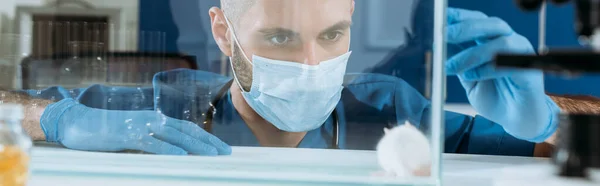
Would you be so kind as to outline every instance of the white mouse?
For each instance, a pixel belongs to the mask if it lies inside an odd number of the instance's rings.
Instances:
[[[391,129],[384,128],[385,134],[377,145],[376,150],[379,164],[383,170],[383,175],[386,176],[405,177],[418,176],[429,176],[431,167],[431,149],[429,139],[419,130],[408,122],[406,124],[395,127]]]

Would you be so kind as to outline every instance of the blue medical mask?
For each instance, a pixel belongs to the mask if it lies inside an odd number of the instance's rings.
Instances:
[[[312,66],[296,62],[283,61],[252,55],[252,64],[248,59],[243,50],[241,52],[246,62],[250,63],[253,67],[253,76],[252,85],[250,91],[246,92],[241,88],[234,69],[234,77],[239,86],[242,90],[242,94],[245,100],[259,115],[279,129],[284,131],[293,132],[301,132],[313,130],[320,127],[332,113],[341,98],[342,86],[348,60],[352,52],[349,52],[337,57]],[[232,31],[232,36],[236,45],[242,49],[233,30]],[[230,29],[232,27],[227,19]]]

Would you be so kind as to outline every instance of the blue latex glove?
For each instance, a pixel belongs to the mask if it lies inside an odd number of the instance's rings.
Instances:
[[[170,118],[156,111],[126,111],[108,110],[91,108],[79,103],[72,99],[64,99],[59,102],[49,105],[42,115],[40,123],[48,142],[57,142],[71,149],[94,151],[107,151],[111,152],[127,150],[139,150],[157,154],[180,155],[194,154],[199,155],[231,155],[231,147],[216,137],[203,130],[202,128],[191,122]]]
[[[545,93],[543,73],[537,70],[518,70],[496,69],[493,63],[493,59],[498,52],[506,52],[528,54],[535,54],[533,47],[526,38],[514,32],[508,24],[499,18],[489,17],[481,12],[450,8],[447,12],[448,16],[447,39],[450,44],[460,44],[468,42],[475,42],[475,46],[468,48],[455,55],[450,57],[446,63],[446,68],[448,75],[457,75],[466,91],[469,101],[480,115],[502,126],[506,132],[518,138],[534,142],[542,142],[556,132],[559,108]]]

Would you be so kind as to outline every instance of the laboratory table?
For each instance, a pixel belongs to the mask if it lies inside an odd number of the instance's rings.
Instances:
[[[32,174],[28,186],[67,185],[79,185],[94,186],[98,185],[125,186],[133,185],[154,186],[164,185],[193,186],[204,185],[227,186],[309,185],[394,185],[406,183],[406,180],[373,176],[373,173],[379,171],[375,151],[337,150],[247,147],[233,147],[233,154],[229,156],[206,157],[196,156],[168,156],[133,153],[108,153],[76,151],[45,144],[36,144],[32,152]],[[443,184],[453,186],[515,185],[540,186],[568,185],[577,186],[600,185],[597,172],[593,173],[594,180],[572,180],[560,179],[554,176],[555,167],[551,165],[548,159],[538,158],[468,155],[443,154]],[[429,184],[431,180],[411,180],[421,184]]]

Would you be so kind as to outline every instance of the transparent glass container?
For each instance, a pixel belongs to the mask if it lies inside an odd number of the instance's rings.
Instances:
[[[61,101],[69,97],[80,103],[76,108],[81,110],[47,107],[45,112],[71,117],[63,120],[65,138],[72,137],[70,142],[58,147],[73,154],[79,160],[72,163],[62,156],[70,177],[138,174],[142,177],[156,179],[175,176],[165,170],[179,170],[177,180],[209,180],[221,183],[231,182],[310,185],[439,185],[441,178],[441,157],[444,147],[444,113],[445,74],[444,69],[445,49],[446,0],[409,1],[395,0],[316,0],[256,1],[257,10],[229,12],[222,6],[222,13],[208,14],[212,7],[220,5],[219,0],[193,1],[157,1],[119,0],[119,4],[111,1],[80,1],[49,7],[32,5],[28,8],[16,8],[23,19],[47,19],[35,9],[46,10],[52,19],[69,22],[37,25],[22,23],[16,31],[33,36],[30,42],[20,44],[17,48],[48,48],[51,41],[67,48],[68,54],[59,59],[49,58],[38,59],[37,64],[58,64],[29,69],[31,75],[43,71],[60,72],[55,81],[50,75],[37,76],[48,81],[43,88],[14,89],[35,98]],[[401,157],[396,155],[378,156],[380,150],[399,148],[411,139],[394,141],[386,147],[377,148],[389,128],[413,125],[421,142],[398,152],[420,160],[407,172],[407,177],[387,175],[382,166],[386,160],[397,162]],[[231,156],[213,146],[219,140],[233,148]],[[177,157],[165,156],[180,148],[190,156]],[[104,152],[101,157],[91,158],[81,151]],[[109,25],[108,29],[93,26],[97,21]],[[244,1],[230,1],[244,7],[252,5]],[[85,167],[98,170],[94,173],[81,169]],[[220,157],[205,157],[217,151]],[[143,156],[129,153],[159,154]],[[81,133],[67,133],[81,129]],[[417,162],[405,158],[406,163]],[[15,0],[25,4],[25,0]]]
[[[60,84],[65,85],[70,85],[70,87],[83,87],[95,84],[107,83],[107,77],[108,65],[106,59],[106,53],[104,43],[98,42],[86,42],[74,41],[69,43],[70,51],[70,57],[62,64],[60,77]]]
[[[23,118],[23,110],[22,106],[13,104],[0,104],[0,185],[22,186],[26,185],[30,172],[30,167],[29,163],[32,144],[31,138],[26,134],[21,125],[21,121]]]

